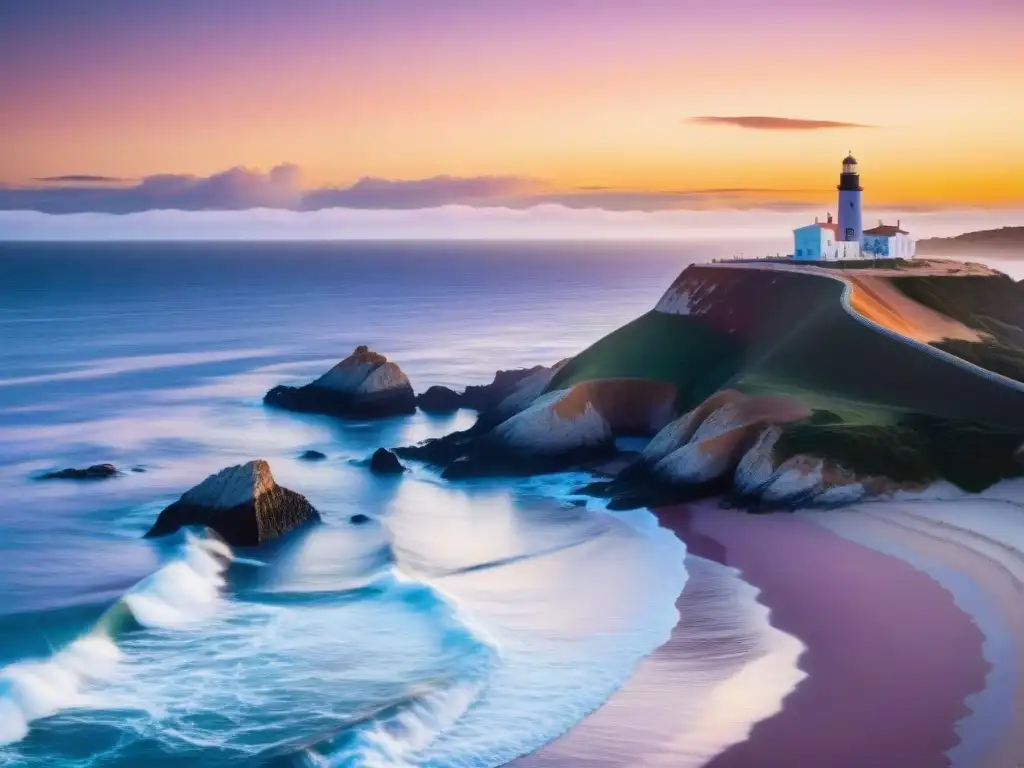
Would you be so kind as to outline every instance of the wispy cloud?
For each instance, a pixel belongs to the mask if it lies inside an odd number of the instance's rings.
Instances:
[[[834,129],[871,128],[876,127],[870,125],[848,122],[768,116],[698,116],[689,118],[686,122],[704,125],[722,125],[757,130],[800,131]]]
[[[520,210],[540,205],[557,205],[573,209],[599,209],[615,211],[657,211],[721,207],[744,208],[770,203],[790,206],[820,199],[823,190],[730,187],[724,188],[636,189],[605,186],[562,188],[540,179],[510,175],[455,176],[441,175],[418,179],[393,179],[365,176],[349,186],[302,189],[300,168],[284,163],[265,172],[237,167],[207,176],[160,174],[118,184],[100,183],[113,177],[74,175],[48,177],[45,186],[0,187],[0,210],[24,210],[55,214],[92,213],[126,214],[154,210],[205,211],[230,211],[260,208],[305,211],[336,209],[371,210],[414,210],[456,205]]]
[[[116,184],[128,182],[130,180],[124,178],[101,175],[83,174],[69,174],[65,175],[42,177],[36,178],[35,181],[50,184]]]

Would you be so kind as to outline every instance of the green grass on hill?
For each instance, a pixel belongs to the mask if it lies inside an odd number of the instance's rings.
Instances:
[[[557,389],[590,380],[609,378],[645,378],[671,382],[678,387],[678,407],[684,410],[694,407],[719,388],[736,372],[742,361],[742,348],[727,336],[710,329],[697,318],[664,314],[652,311],[618,329],[579,354],[558,373],[548,388]]]
[[[892,408],[881,403],[850,397],[819,389],[811,389],[792,379],[773,378],[764,374],[743,372],[729,384],[736,389],[749,395],[764,394],[790,396],[802,402],[815,413],[832,415],[828,418],[824,415],[817,416],[819,420],[827,419],[832,423],[841,423],[849,425],[873,425],[882,426],[896,424],[905,413],[905,409]]]
[[[933,345],[967,361],[1017,380],[1024,381],[1024,282],[1016,283],[1008,276],[988,277],[977,276],[941,277],[901,277],[892,281],[893,285],[908,297],[921,304],[956,320],[986,336],[983,341],[943,340]]]
[[[827,458],[865,475],[885,476],[899,482],[927,483],[943,477],[966,491],[980,492],[999,480],[1024,474],[1024,466],[1014,456],[1014,452],[1024,441],[1024,431],[932,417],[921,414],[907,414],[898,424],[885,426],[879,425],[820,424],[809,423],[793,425],[784,432],[776,447],[776,455],[781,461],[798,453]]]

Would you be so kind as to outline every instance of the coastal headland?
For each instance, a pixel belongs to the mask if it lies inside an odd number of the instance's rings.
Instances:
[[[1024,354],[1016,312],[1024,303],[1023,286],[982,265],[923,261],[843,269],[756,261],[695,265],[684,271],[652,310],[558,367],[543,393],[513,411],[404,454],[438,464],[450,478],[476,474],[524,474],[578,465],[584,458],[609,477],[579,491],[607,499],[612,509],[646,505],[687,545],[690,580],[677,602],[680,619],[672,636],[604,706],[564,736],[514,764],[523,768],[558,766],[863,766],[1012,766],[1024,759],[1023,609],[1024,535],[1009,533],[1024,528],[1024,468],[1024,379],[1014,365]],[[783,639],[732,671],[721,659],[741,655],[730,633],[705,635],[718,566],[755,588],[756,598]],[[688,711],[683,701],[686,685],[702,686],[701,712]],[[642,453],[622,453],[616,446],[624,436],[645,437]]]

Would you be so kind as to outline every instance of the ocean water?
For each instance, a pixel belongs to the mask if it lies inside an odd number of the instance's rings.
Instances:
[[[619,516],[565,502],[584,477],[570,474],[517,481],[444,482],[422,467],[397,480],[373,477],[358,463],[378,447],[406,444],[471,424],[472,413],[360,422],[275,412],[262,407],[261,395],[274,384],[310,380],[364,342],[400,363],[418,388],[488,382],[496,369],[556,362],[652,307],[666,286],[687,263],[719,252],[665,245],[119,243],[0,245],[0,616],[0,766],[220,765],[487,766],[501,764],[558,736],[603,702],[670,632],[677,618],[674,602],[686,579],[683,545],[645,513]],[[197,530],[156,542],[141,538],[161,508],[214,471],[257,457],[268,460],[279,483],[305,494],[324,516],[323,524],[259,550],[233,551]],[[112,461],[127,472],[118,478],[85,483],[35,480],[44,470]],[[310,464],[296,458],[306,448],[325,452],[328,460]],[[357,511],[372,516],[371,525],[351,526],[347,519]]]

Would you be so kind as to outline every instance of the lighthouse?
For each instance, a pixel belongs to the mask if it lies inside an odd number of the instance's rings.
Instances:
[[[863,236],[862,213],[862,189],[859,176],[857,161],[851,153],[844,159],[838,189],[838,239],[844,241],[851,241],[859,244]]]
[[[816,217],[814,223],[794,229],[794,248],[792,256],[793,260],[822,262],[888,258],[893,259],[912,259],[916,252],[916,242],[909,232],[901,228],[899,219],[895,225],[886,225],[880,220],[878,226],[864,231],[862,221],[862,193],[857,162],[851,153],[844,159],[838,189],[838,220],[834,222],[830,214],[824,223]]]

